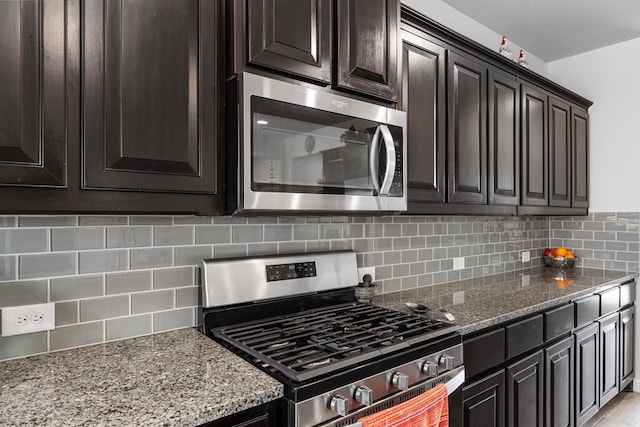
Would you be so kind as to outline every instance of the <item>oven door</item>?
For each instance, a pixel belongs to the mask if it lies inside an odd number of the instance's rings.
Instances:
[[[463,409],[462,394],[462,386],[465,380],[465,371],[464,366],[460,366],[433,379],[417,384],[410,388],[402,392],[381,400],[377,401],[372,406],[363,407],[356,411],[352,412],[345,416],[314,427],[362,427],[362,424],[357,421],[361,418],[388,409],[414,398],[424,393],[439,384],[443,383],[447,386],[448,398],[449,426],[458,426],[462,425],[462,413]]]
[[[242,117],[241,140],[241,161],[239,197],[241,202],[238,210],[279,211],[406,211],[406,180],[404,169],[406,145],[405,138],[406,114],[402,112],[306,87],[246,73],[241,76],[242,97],[241,102]]]

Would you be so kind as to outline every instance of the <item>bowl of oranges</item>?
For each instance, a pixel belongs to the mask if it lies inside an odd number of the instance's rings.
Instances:
[[[574,253],[566,248],[562,247],[558,247],[554,249],[546,248],[544,252],[544,261],[547,266],[557,268],[565,269],[574,267],[576,259]]]

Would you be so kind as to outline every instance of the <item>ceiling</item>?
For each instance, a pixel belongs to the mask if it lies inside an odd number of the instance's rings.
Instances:
[[[441,0],[445,3],[511,40],[544,61],[549,62],[634,38],[640,37],[640,1],[636,0],[483,0]]]

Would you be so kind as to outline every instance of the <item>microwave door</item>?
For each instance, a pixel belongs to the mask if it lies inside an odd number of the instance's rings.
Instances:
[[[370,165],[370,171],[373,185],[377,193],[382,196],[389,195],[394,176],[396,169],[396,150],[393,137],[387,125],[379,125],[377,128],[371,144]],[[380,149],[380,139],[383,139],[383,151],[385,154],[385,170],[382,176],[382,182],[379,181],[380,167],[381,160],[379,155]]]

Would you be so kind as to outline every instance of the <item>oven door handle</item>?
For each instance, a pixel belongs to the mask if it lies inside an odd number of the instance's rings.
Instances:
[[[371,177],[374,188],[380,195],[388,195],[392,184],[396,167],[396,150],[392,135],[387,125],[381,124],[377,128],[371,143],[371,150],[369,164]],[[379,150],[380,140],[382,136],[386,158],[386,166],[382,182],[381,184],[378,177],[380,165]]]

